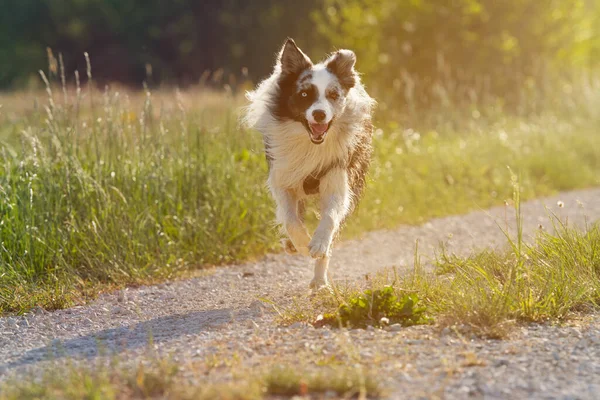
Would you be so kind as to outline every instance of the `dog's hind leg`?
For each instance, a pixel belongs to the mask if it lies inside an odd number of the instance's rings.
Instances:
[[[289,254],[293,254],[298,253],[296,248],[291,239],[287,238],[283,238],[281,242],[285,252]],[[298,216],[301,222],[304,223],[306,211],[306,206],[304,200],[299,200],[297,207]]]
[[[314,276],[312,280],[309,285],[311,289],[316,290],[320,288],[328,285],[327,273],[329,262],[329,257],[327,256],[315,260]]]
[[[289,189],[271,189],[275,198],[277,206],[277,220],[283,226],[285,233],[289,236],[290,241],[284,239],[283,243],[286,251],[293,253],[294,250],[304,255],[308,255],[308,245],[311,239],[303,223],[301,214],[299,216],[299,200],[295,192]]]
[[[314,258],[330,257],[332,241],[340,226],[348,214],[351,206],[351,191],[348,184],[348,176],[346,170],[341,168],[335,168],[326,174],[320,181],[321,211],[321,220],[309,245],[309,249],[310,255]]]

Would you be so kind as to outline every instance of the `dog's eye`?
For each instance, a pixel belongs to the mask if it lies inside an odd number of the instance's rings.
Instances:
[[[338,99],[339,98],[339,94],[336,92],[332,92],[330,93],[329,93],[328,97],[332,100],[334,101]]]
[[[305,98],[309,95],[308,94],[306,91],[302,91],[304,92],[301,92],[301,96]]]

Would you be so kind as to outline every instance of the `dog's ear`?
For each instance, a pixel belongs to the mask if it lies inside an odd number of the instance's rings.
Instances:
[[[312,60],[302,52],[295,43],[293,39],[288,38],[283,46],[279,56],[279,61],[281,65],[282,71],[285,74],[298,74],[304,70],[312,66]]]
[[[354,52],[350,50],[342,49],[333,54],[326,62],[327,69],[337,76],[342,86],[347,90],[351,88],[356,84],[357,76],[354,66],[356,62],[356,56]]]

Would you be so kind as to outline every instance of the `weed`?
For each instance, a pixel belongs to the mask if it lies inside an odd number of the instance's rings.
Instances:
[[[80,367],[74,364],[49,369],[39,377],[13,379],[0,385],[0,400],[57,399],[147,399],[166,398],[178,400],[190,399],[257,400],[272,396],[314,395],[329,392],[345,398],[359,395],[363,398],[380,396],[382,391],[377,381],[359,365],[351,367],[346,366],[302,368],[280,365],[267,366],[264,370],[244,374],[244,378],[216,384],[206,382],[202,380],[204,372],[192,364],[181,366],[168,358],[155,358],[146,363],[140,363],[133,368],[115,360],[109,366],[99,363],[93,366]]]
[[[359,396],[363,398],[380,396],[382,391],[377,382],[371,374],[365,373],[362,368],[334,367],[326,367],[307,373],[288,366],[275,366],[264,377],[266,392],[271,395],[282,396],[293,396],[298,395],[305,396],[328,392],[332,392],[337,396],[345,398]]]
[[[393,286],[386,286],[380,289],[366,290],[356,296],[350,298],[343,304],[341,304],[336,313],[325,316],[324,322],[334,325],[341,324],[342,326],[359,327],[364,327],[368,325],[380,326],[382,318],[387,318],[387,323],[399,323],[406,326],[423,323],[427,322],[427,318],[424,314],[425,310],[416,294],[406,294],[398,296]]]

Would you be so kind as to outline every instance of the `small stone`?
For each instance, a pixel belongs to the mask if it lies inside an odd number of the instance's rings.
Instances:
[[[509,364],[508,360],[504,359],[499,359],[495,361],[493,365],[496,367],[507,366]]]
[[[360,353],[361,358],[365,359],[366,358],[371,358],[373,357],[373,353],[371,351],[367,350],[361,350]]]
[[[115,314],[125,314],[125,310],[122,307],[116,306],[114,308],[113,306],[112,312]]]
[[[35,315],[43,315],[48,314],[50,313],[41,307],[37,306],[31,309],[31,313]]]
[[[264,303],[262,301],[256,300],[249,305],[249,309],[253,312],[259,312],[269,307]]]
[[[297,322],[289,326],[290,329],[300,329],[305,327],[306,325],[304,323],[300,322]]]
[[[319,331],[321,336],[324,338],[328,338],[332,336],[332,334],[330,330],[328,329],[320,329]]]
[[[390,331],[394,332],[398,332],[402,330],[403,328],[401,324],[397,323],[396,324],[392,324],[389,328]]]
[[[259,326],[256,322],[252,320],[248,320],[247,323],[246,322],[248,328],[254,329],[259,328]]]
[[[120,302],[125,302],[129,299],[127,297],[127,293],[124,289],[123,291],[119,292],[117,297],[117,301]]]

